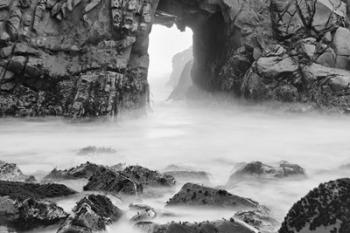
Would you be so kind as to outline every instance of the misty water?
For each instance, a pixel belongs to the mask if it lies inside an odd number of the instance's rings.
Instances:
[[[141,165],[153,169],[161,170],[171,164],[189,167],[195,170],[208,171],[210,175],[211,186],[224,186],[229,176],[241,162],[248,162],[257,160],[269,163],[276,163],[282,160],[300,164],[306,169],[307,177],[302,179],[282,179],[263,182],[240,182],[228,191],[236,194],[251,198],[269,207],[276,218],[281,221],[293,203],[322,182],[350,175],[350,169],[340,169],[342,165],[350,163],[350,125],[348,116],[313,113],[296,114],[260,105],[250,106],[233,101],[220,101],[210,97],[192,101],[165,101],[171,89],[165,85],[168,77],[152,80],[152,103],[147,113],[134,118],[126,114],[117,119],[88,122],[72,122],[68,120],[55,118],[35,119],[0,119],[0,160],[17,163],[24,173],[32,174],[40,178],[54,168],[68,168],[87,161],[107,165],[122,163],[130,165]],[[170,209],[164,208],[165,203],[181,186],[179,185],[169,190],[149,190],[146,196],[133,199],[120,199],[115,196],[110,196],[116,205],[127,212],[130,203],[141,203],[150,205],[161,211],[175,214],[170,217],[157,218],[155,222],[167,222],[173,220],[197,221],[230,218],[235,213],[231,210],[220,210]],[[124,220],[110,227],[108,232],[138,232],[128,223],[127,218],[133,215],[128,211]],[[111,153],[98,153],[83,155],[76,153],[82,148],[87,146],[107,147],[117,150]],[[68,198],[55,200],[69,213],[76,202],[85,193]],[[86,180],[64,182],[80,192]],[[56,232],[56,228],[42,230],[42,232]]]

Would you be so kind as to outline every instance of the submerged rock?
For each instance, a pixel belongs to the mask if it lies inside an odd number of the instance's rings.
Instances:
[[[108,225],[119,220],[122,215],[122,213],[120,209],[113,205],[111,201],[107,197],[99,195],[90,195],[85,197],[77,203],[73,210],[73,212],[65,222],[58,230],[57,233],[87,233],[105,230],[107,225]]]
[[[227,185],[231,186],[230,185],[235,183],[243,178],[283,178],[297,176],[305,176],[305,170],[297,164],[292,164],[288,162],[284,161],[280,162],[278,166],[273,166],[265,164],[261,162],[257,161],[258,162],[252,162],[245,165],[241,168],[233,173],[230,177]]]
[[[318,232],[327,233],[345,233],[350,232],[350,178],[343,178],[345,179],[340,179],[321,184],[316,188],[311,191],[304,197],[301,200],[294,204],[285,218],[279,231],[279,233],[320,233]]]
[[[106,168],[101,168],[93,174],[90,178],[88,184],[84,186],[84,191],[104,191],[113,193],[117,194],[119,193],[123,194],[134,195],[142,192],[143,188],[142,184],[133,180],[126,176],[121,172],[116,172]]]
[[[47,226],[57,224],[65,219],[68,215],[64,210],[56,205],[56,204],[49,201],[41,200],[37,200],[30,198],[23,200],[17,200],[10,198],[12,197],[4,196],[0,198],[0,223],[8,226],[14,229],[21,231],[33,229],[37,227]]]
[[[225,190],[211,188],[196,184],[191,183],[187,183],[182,187],[180,191],[176,194],[167,202],[167,206],[203,206],[227,208],[244,209],[254,209],[258,207],[259,203],[252,200],[248,198],[241,197],[230,193]]]
[[[79,179],[84,178],[89,179],[96,171],[100,169],[101,166],[88,162],[87,162],[76,167],[65,170],[57,170],[56,168],[50,172],[47,176],[44,177],[44,180],[48,180],[73,179]]]
[[[0,196],[8,196],[13,199],[23,200],[29,198],[37,199],[48,198],[61,197],[71,195],[77,192],[61,184],[42,184],[26,183],[18,182],[0,181]]]
[[[82,148],[78,151],[78,155],[98,154],[113,154],[117,152],[115,149],[107,147],[99,147],[93,146],[89,146],[87,147]]]
[[[34,182],[36,181],[34,176],[30,176],[24,175],[22,171],[18,168],[16,164],[12,163],[7,163],[3,161],[0,161],[0,180],[8,181],[21,182]]]
[[[203,184],[209,184],[210,182],[209,176],[207,172],[201,171],[168,171],[163,173],[164,175],[168,175],[174,177],[177,183],[182,183],[191,182]]]

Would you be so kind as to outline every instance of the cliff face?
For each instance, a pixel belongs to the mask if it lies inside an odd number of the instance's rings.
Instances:
[[[349,92],[350,72],[349,56],[350,50],[347,10],[347,4],[339,0],[311,0],[295,1],[273,0],[75,0],[0,0],[0,114],[21,116],[60,115],[78,117],[112,115],[125,108],[138,108],[146,105],[148,98],[147,72],[149,61],[148,52],[148,37],[153,23],[161,23],[169,26],[175,23],[180,30],[190,26],[194,34],[193,48],[194,58],[192,73],[194,83],[201,88],[211,91],[224,91],[248,98],[259,100],[272,99],[286,101],[312,102],[322,106],[334,106],[347,109],[350,104]]]

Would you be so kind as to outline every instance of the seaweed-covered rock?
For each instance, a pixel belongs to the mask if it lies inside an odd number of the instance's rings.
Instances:
[[[93,190],[96,191],[102,191],[109,192],[117,194],[117,193],[133,195],[142,192],[143,188],[142,184],[128,177],[121,172],[116,172],[112,170],[105,168],[101,168],[95,172],[93,176],[90,177],[88,184],[84,186],[84,190],[89,191]]]
[[[63,209],[59,207],[55,204],[51,202],[43,200],[37,200],[30,198],[23,200],[17,200],[10,198],[12,197],[4,196],[0,198],[0,224],[3,224],[20,231],[29,230],[38,227],[47,226],[57,224],[65,219],[68,215]]]
[[[182,187],[180,191],[176,194],[167,202],[167,206],[206,206],[226,208],[245,209],[253,209],[258,207],[259,203],[248,198],[241,197],[230,193],[225,190],[211,188],[196,184],[191,183],[187,183]]]
[[[131,179],[132,179],[140,183],[145,186],[171,186],[175,184],[176,182],[173,176],[169,175],[164,175],[158,172],[159,171],[155,171],[139,166],[129,166],[123,170],[123,174]]]
[[[316,188],[311,191],[299,201],[293,205],[285,218],[279,231],[279,233],[320,233],[318,232],[327,233],[345,233],[350,232],[350,178],[343,178],[345,179],[340,179],[321,184]]]
[[[2,161],[0,161],[0,180],[8,181],[21,182],[35,182],[35,178],[34,176],[30,176],[24,175],[22,171],[19,169],[17,165],[13,163],[9,163]]]
[[[73,212],[61,227],[59,228],[58,233],[88,233],[105,230],[107,225],[108,225],[119,220],[122,215],[122,213],[120,209],[113,205],[111,201],[107,197],[99,195],[90,195],[85,197],[77,203],[73,210]]]
[[[13,199],[23,200],[29,198],[40,199],[44,198],[48,198],[61,197],[71,195],[76,193],[75,191],[61,184],[42,184],[26,183],[18,182],[0,181],[0,196],[8,196]]]
[[[284,161],[280,162],[278,166],[274,166],[265,164],[259,161],[255,162],[252,162],[245,165],[241,168],[234,172],[230,177],[227,185],[229,186],[243,179],[248,178],[248,179],[253,178],[283,178],[297,176],[305,176],[305,170],[297,164],[292,164],[288,162]]]
[[[87,162],[76,167],[64,170],[57,170],[56,168],[50,172],[47,176],[44,177],[45,180],[66,179],[79,179],[84,178],[88,179],[102,166]]]

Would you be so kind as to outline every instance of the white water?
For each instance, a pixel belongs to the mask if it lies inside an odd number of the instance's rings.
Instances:
[[[40,177],[54,168],[68,168],[88,161],[100,164],[111,165],[119,163],[138,164],[154,169],[162,169],[170,164],[190,166],[198,170],[208,171],[211,175],[211,182],[213,186],[225,184],[236,163],[258,160],[268,163],[272,163],[284,160],[299,164],[305,168],[308,175],[307,179],[273,181],[261,184],[242,182],[229,192],[252,198],[271,208],[275,217],[281,221],[293,203],[322,182],[350,175],[350,169],[339,170],[339,166],[350,163],[350,118],[346,116],[318,114],[314,113],[304,114],[288,113],[261,106],[246,106],[233,102],[219,103],[212,99],[189,103],[185,102],[168,102],[164,100],[170,91],[159,82],[154,82],[153,87],[153,96],[152,109],[145,115],[137,118],[123,117],[115,121],[75,123],[56,118],[38,120],[22,119],[0,119],[0,159],[18,164],[23,171]],[[234,212],[217,210],[205,211],[182,209],[173,211],[178,217],[157,219],[160,223],[172,220],[211,220],[231,217]],[[160,192],[160,196],[135,201],[151,205],[162,210],[167,199],[181,187],[177,187],[169,192]],[[87,146],[98,146],[115,148],[118,152],[111,154],[77,155],[78,150]],[[126,220],[109,228],[109,232],[122,232],[126,233],[137,232]],[[80,195],[57,201],[69,212]],[[128,202],[123,202],[112,196],[113,201],[122,209],[127,210]],[[84,181],[70,182],[69,185],[79,190],[84,185]],[[46,229],[42,232],[55,232],[57,229]]]

